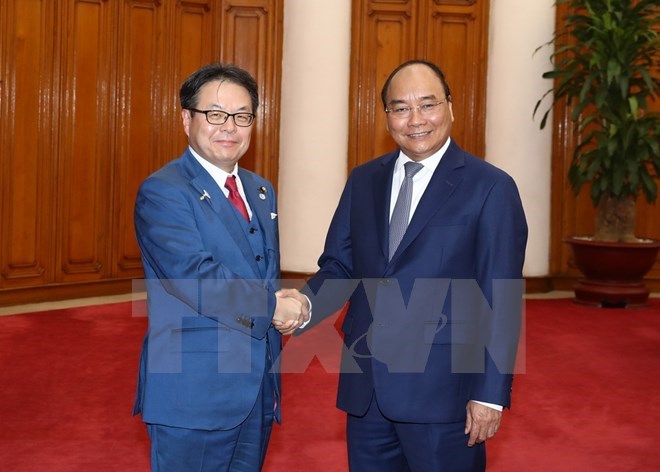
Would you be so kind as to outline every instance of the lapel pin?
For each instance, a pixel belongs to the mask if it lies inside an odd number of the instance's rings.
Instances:
[[[262,186],[259,189],[259,197],[261,200],[265,200],[266,199],[266,195],[265,195],[267,190],[266,187]]]
[[[200,197],[200,200],[204,200],[206,198],[210,200],[211,198],[211,197],[208,193],[206,189],[205,190],[204,188],[203,193]]]

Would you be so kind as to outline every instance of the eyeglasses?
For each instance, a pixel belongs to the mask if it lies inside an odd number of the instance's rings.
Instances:
[[[411,107],[411,106],[396,105],[392,108],[386,108],[385,112],[397,118],[407,118],[412,114],[413,110],[419,110],[422,115],[426,116],[434,114],[440,110],[440,106],[448,101],[448,98],[443,100],[434,102],[423,103],[419,105]]]
[[[193,108],[188,108],[189,111],[200,113],[204,114],[208,123],[215,125],[221,125],[227,122],[227,121],[231,116],[235,125],[241,127],[248,127],[254,122],[255,115],[251,113],[243,112],[233,114],[218,110],[201,110]]]

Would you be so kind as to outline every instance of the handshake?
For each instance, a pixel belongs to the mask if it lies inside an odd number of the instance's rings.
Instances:
[[[310,319],[310,303],[307,297],[295,289],[282,289],[276,293],[276,306],[272,321],[273,326],[283,335],[290,335]]]

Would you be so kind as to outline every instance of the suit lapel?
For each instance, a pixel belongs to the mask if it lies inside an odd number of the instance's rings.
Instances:
[[[395,164],[399,151],[395,151],[383,159],[377,172],[374,176],[373,185],[373,197],[374,201],[372,207],[375,208],[376,227],[380,246],[383,255],[387,260],[389,249],[389,220],[392,180]]]
[[[234,242],[238,247],[243,255],[245,260],[249,265],[255,277],[259,276],[259,269],[256,263],[252,249],[238,220],[232,205],[217,184],[210,175],[196,160],[189,152],[187,152],[185,165],[191,176],[190,183],[200,195],[200,204],[208,204],[218,216],[221,224],[224,226]],[[207,195],[209,196],[204,198],[201,197]]]
[[[460,148],[452,141],[449,147],[435,171],[415,211],[404,236],[391,262],[395,261],[408,246],[413,242],[435,214],[439,211],[461,182],[463,178],[464,157]]]

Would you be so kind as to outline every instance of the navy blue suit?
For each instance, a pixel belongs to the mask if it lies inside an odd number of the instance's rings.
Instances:
[[[350,304],[342,328],[345,346],[339,384],[337,406],[351,415],[364,416],[375,397],[381,413],[392,421],[418,423],[465,422],[467,401],[475,400],[509,406],[514,362],[518,339],[523,262],[527,237],[527,227],[516,184],[506,173],[466,152],[452,141],[429,182],[397,251],[389,261],[388,234],[392,177],[398,151],[387,154],[354,169],[350,175],[331,223],[317,274],[311,278],[305,291],[313,303],[312,325],[340,308],[350,292]],[[332,290],[322,286],[327,280],[360,280],[359,285],[335,285]]]
[[[149,325],[142,352],[135,409],[146,423],[195,430],[228,430],[241,424],[250,413],[265,384],[279,407],[279,377],[277,361],[281,348],[281,336],[271,325],[280,271],[276,197],[271,183],[251,172],[239,168],[239,174],[253,215],[249,225],[227,199],[217,184],[187,149],[183,155],[149,177],[140,187],[135,206],[135,225],[147,282]],[[279,419],[279,411],[270,406],[271,418]]]

